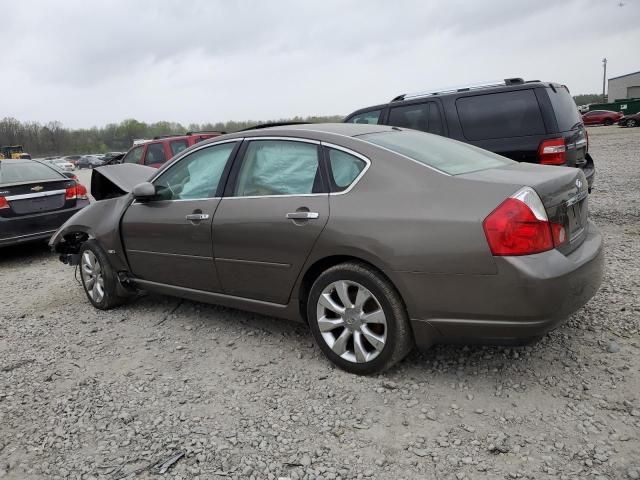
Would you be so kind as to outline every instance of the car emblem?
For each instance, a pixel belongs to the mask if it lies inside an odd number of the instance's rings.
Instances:
[[[576,179],[575,184],[578,190],[580,190],[582,186],[582,181],[580,179]]]
[[[30,189],[33,191],[38,192],[42,190],[43,190],[44,187],[40,186],[35,186]]]

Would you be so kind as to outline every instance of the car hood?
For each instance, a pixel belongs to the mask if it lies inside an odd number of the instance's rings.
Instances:
[[[111,197],[123,195],[131,192],[134,187],[138,184],[149,180],[157,171],[155,168],[137,164],[121,164],[117,165],[104,166],[93,169],[91,181],[91,194],[96,200],[100,200]]]

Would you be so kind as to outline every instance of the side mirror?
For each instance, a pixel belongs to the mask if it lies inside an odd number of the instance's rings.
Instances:
[[[144,182],[137,185],[133,188],[132,193],[135,199],[142,201],[147,201],[153,198],[156,194],[156,190],[154,185],[149,182]]]

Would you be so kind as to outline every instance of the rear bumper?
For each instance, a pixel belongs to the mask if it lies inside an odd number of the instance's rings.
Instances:
[[[23,216],[7,218],[0,217],[0,246],[7,246],[37,240],[46,239],[50,238],[61,225],[74,214],[89,204],[89,200],[79,200],[74,208]]]
[[[494,275],[445,275],[410,273],[395,274],[399,277],[399,289],[404,293],[417,345],[424,348],[434,343],[466,343],[523,344],[541,336],[558,326],[593,297],[599,288],[603,277],[604,257],[602,237],[596,226],[590,222],[587,238],[579,248],[566,256],[556,250],[522,257],[495,257],[498,273]]]

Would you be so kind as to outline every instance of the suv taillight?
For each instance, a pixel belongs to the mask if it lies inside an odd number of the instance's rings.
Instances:
[[[0,209],[6,209],[10,208],[10,206],[8,202],[4,196],[0,196]]]
[[[566,146],[563,138],[552,139],[544,140],[540,143],[538,151],[538,159],[541,164],[552,165],[564,165],[566,162]]]
[[[566,241],[566,233],[563,225],[549,222],[543,204],[535,191],[529,187],[524,187],[497,207],[483,222],[483,228],[492,254],[498,256],[515,256],[526,255],[544,252],[559,246]]]
[[[88,199],[87,193],[87,189],[82,185],[78,183],[74,186],[67,188],[65,194],[65,200],[82,199]]]

